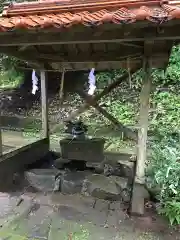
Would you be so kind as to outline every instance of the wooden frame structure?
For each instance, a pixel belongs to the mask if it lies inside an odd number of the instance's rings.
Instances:
[[[86,5],[80,0],[60,0],[48,1],[16,3],[5,6],[0,20],[0,52],[9,55],[14,56],[24,61],[41,70],[42,112],[42,119],[43,137],[49,139],[48,112],[46,86],[47,82],[45,72],[51,70],[63,72],[64,70],[69,71],[86,70],[94,67],[98,70],[106,70],[124,68],[128,69],[133,72],[143,66],[145,72],[143,82],[142,91],[140,97],[140,112],[139,127],[137,139],[137,165],[135,181],[133,190],[131,211],[136,213],[143,214],[144,210],[144,198],[142,194],[141,187],[144,183],[144,173],[146,157],[146,146],[148,122],[149,97],[150,93],[151,77],[150,78],[151,68],[166,68],[171,50],[173,44],[179,43],[180,38],[180,34],[177,30],[180,25],[180,1],[156,0],[114,0],[110,1],[104,0],[87,0]],[[128,137],[127,127],[122,126],[98,105],[97,102],[101,97],[117,86],[121,80],[120,78],[117,82],[109,86],[101,93],[93,98],[83,95],[86,102],[77,113],[80,113],[90,105],[93,106],[108,117],[124,131]],[[0,150],[1,148],[1,136],[0,138]]]

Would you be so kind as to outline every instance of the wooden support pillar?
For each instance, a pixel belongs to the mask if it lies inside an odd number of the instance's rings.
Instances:
[[[150,59],[146,57],[145,59],[144,57],[144,77],[142,85],[142,89],[140,95],[140,105],[139,124],[138,135],[137,156],[136,171],[135,176],[132,194],[131,211],[132,214],[144,215],[144,197],[145,191],[144,187],[145,179],[145,166],[147,155],[147,146],[146,148],[147,142],[148,120],[149,107],[149,103],[151,87],[151,68]]]
[[[3,147],[2,136],[1,123],[1,119],[0,120],[0,156],[4,155],[3,154]],[[1,115],[0,117],[1,118]]]
[[[45,70],[41,70],[41,75],[40,73],[41,79],[41,96],[42,112],[42,137],[45,138],[49,138],[49,132],[48,115],[48,107],[47,90],[47,81],[46,74]]]
[[[61,79],[60,88],[59,95],[60,101],[60,105],[62,105],[63,101],[63,96],[64,98],[63,93],[64,95],[63,91],[64,85],[64,81],[65,69],[63,69]]]

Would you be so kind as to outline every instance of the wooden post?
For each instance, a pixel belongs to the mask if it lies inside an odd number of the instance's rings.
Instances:
[[[43,70],[41,70],[41,75],[40,73],[41,79],[41,96],[42,112],[42,137],[45,138],[49,138],[49,132],[48,115],[48,108],[47,91],[47,83],[46,72]]]
[[[62,105],[63,101],[63,96],[64,98],[63,94],[64,82],[65,69],[63,69],[61,78],[60,89],[59,95],[60,101],[60,105]]]
[[[144,77],[142,85],[142,88],[140,96],[140,109],[139,124],[138,137],[137,156],[136,171],[133,188],[132,196],[131,209],[131,213],[140,215],[144,214],[144,203],[145,191],[144,187],[145,179],[145,166],[147,155],[147,151],[146,146],[147,142],[148,120],[149,107],[149,103],[151,87],[151,71],[150,60],[146,57],[144,60]]]
[[[0,156],[4,155],[3,154],[3,149],[2,136],[1,123],[1,118],[0,120]]]

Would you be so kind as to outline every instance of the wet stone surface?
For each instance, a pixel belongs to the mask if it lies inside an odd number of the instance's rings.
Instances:
[[[19,198],[17,197],[13,197],[8,194],[4,193],[0,193],[0,218],[3,218],[12,213],[13,213],[13,210],[16,205],[17,205]]]
[[[27,237],[27,239],[46,238],[47,238],[50,227],[51,220],[52,208],[45,206],[39,206],[39,208],[38,209],[34,209],[25,216],[22,216],[18,219],[10,224],[8,227],[9,230],[12,234]]]
[[[14,208],[14,212],[19,213],[13,218],[9,218],[9,221],[2,225],[0,232],[0,239],[21,240],[29,239],[44,240],[57,240],[61,239],[64,240],[68,239],[73,240],[77,239],[80,240],[102,239],[107,240],[111,239],[115,240],[162,240],[166,239],[171,240],[179,240],[178,235],[173,235],[173,236],[166,234],[149,233],[147,228],[146,231],[135,229],[133,223],[122,209],[121,202],[111,202],[90,197],[86,197],[76,194],[72,195],[52,194],[46,196],[38,194],[27,193],[23,195],[23,201],[21,201],[20,205]],[[0,203],[5,196],[0,197]]]
[[[130,199],[130,194],[125,196],[123,190],[130,191],[128,187],[128,179],[116,176],[105,176],[101,174],[94,174],[90,171],[86,170],[87,171],[72,171],[52,169],[34,169],[26,172],[26,177],[30,185],[36,189],[41,192],[51,192],[58,191],[64,194],[73,194],[80,193],[83,195],[96,197],[100,199],[110,200],[115,201],[119,200],[124,199],[128,202]]]
[[[25,176],[29,184],[37,190],[39,191],[46,192],[52,192],[54,188],[55,184],[55,179],[59,172],[57,169],[32,169],[32,170],[25,172]]]
[[[62,176],[61,180],[61,184],[60,191],[65,194],[69,194],[80,193],[82,189],[84,179],[88,176],[91,175],[91,172],[85,171],[79,171],[75,172],[66,173]]]
[[[86,193],[94,197],[107,200],[111,200],[115,201],[119,199],[120,201],[121,197],[120,195],[121,191],[121,190],[115,182],[114,180],[105,176],[97,174],[94,174],[87,177],[83,187],[85,188],[84,193]]]

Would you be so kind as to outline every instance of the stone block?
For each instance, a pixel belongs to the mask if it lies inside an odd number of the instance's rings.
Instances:
[[[120,190],[114,180],[105,176],[97,174],[94,174],[87,177],[86,178],[84,183],[86,186],[86,190],[88,194],[94,197],[101,199],[110,200],[114,200],[114,201],[120,198]]]
[[[57,169],[33,169],[25,172],[25,176],[29,184],[34,188],[39,191],[46,192],[52,192],[54,189],[55,183],[55,179],[59,172]]]
[[[118,160],[118,164],[120,169],[121,169],[121,175],[122,177],[126,177],[132,179],[134,178],[135,168],[135,163],[133,162],[128,161]]]
[[[85,171],[75,171],[77,172],[72,172],[66,173],[62,176],[61,181],[61,192],[64,194],[70,194],[81,193],[82,188],[84,179],[87,177],[85,176],[91,175],[91,172]]]
[[[145,190],[144,185],[138,183],[134,183],[132,194],[131,204],[131,208],[130,210],[131,214],[139,215],[143,215],[144,214],[145,194]]]

